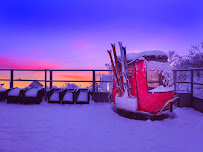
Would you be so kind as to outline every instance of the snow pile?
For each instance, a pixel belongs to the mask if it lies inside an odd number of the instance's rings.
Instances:
[[[83,90],[80,90],[80,92],[78,96],[77,101],[81,102],[82,101],[88,101],[88,92]]]
[[[169,87],[165,87],[162,85],[160,86],[159,86],[151,90],[148,91],[153,93],[156,92],[169,92],[174,90],[174,86]]]
[[[143,60],[145,59],[142,57],[147,56],[166,56],[168,55],[164,52],[159,50],[152,50],[150,51],[146,51],[138,53],[128,53],[127,56],[127,60],[132,62],[138,59]],[[121,56],[118,56],[118,59],[121,60]]]
[[[190,108],[178,108],[174,110],[177,118],[171,119],[166,119],[162,121],[142,121],[125,118],[120,116],[112,110],[110,104],[106,103],[91,103],[87,105],[67,105],[49,104],[43,102],[39,105],[34,105],[30,106],[26,105],[10,104],[0,103],[0,152],[7,152],[71,152],[136,152],[134,151],[143,152],[202,152],[203,146],[202,142],[203,120],[203,114]]]
[[[154,71],[158,72],[161,76],[161,78],[163,86],[158,87],[160,88],[154,88],[156,89],[156,92],[165,92],[165,90],[172,91],[174,90],[173,81],[173,75],[172,68],[170,66],[169,62],[160,62],[152,61],[148,61],[147,64],[147,71],[153,70]],[[155,91],[153,88],[154,92],[155,92]]]
[[[63,101],[73,101],[73,92],[68,90],[64,96]]]
[[[20,92],[21,89],[19,88],[15,88],[13,89],[8,92],[8,96],[19,96]]]
[[[126,94],[122,97],[119,97],[117,94],[115,98],[116,102],[116,107],[122,109],[123,109],[134,112],[136,111],[138,106],[137,99],[138,98],[128,98],[127,94],[125,93]]]
[[[50,98],[50,101],[59,101],[59,90],[54,90],[54,91]]]
[[[42,88],[32,88],[28,90],[25,92],[25,97],[37,97],[37,95],[38,91]]]
[[[2,92],[6,91],[6,88],[4,88],[0,87],[0,92]]]

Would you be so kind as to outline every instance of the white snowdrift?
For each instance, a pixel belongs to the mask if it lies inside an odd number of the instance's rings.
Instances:
[[[143,152],[202,152],[203,146],[202,142],[203,120],[203,114],[190,108],[178,108],[174,110],[177,118],[171,119],[166,119],[162,121],[143,121],[130,119],[122,117],[115,113],[111,108],[110,104],[106,103],[91,103],[87,105],[67,105],[49,104],[43,102],[39,105],[31,105],[33,106],[0,103],[0,152],[7,152],[71,152],[136,152],[134,151]]]
[[[21,89],[19,88],[15,88],[13,89],[8,92],[8,96],[19,96],[20,92]]]

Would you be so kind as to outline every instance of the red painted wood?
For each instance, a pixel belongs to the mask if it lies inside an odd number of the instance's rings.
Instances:
[[[116,86],[116,81],[114,77],[113,80],[113,87],[112,91],[113,99],[113,104],[116,105],[115,97],[117,93]]]
[[[131,95],[137,97],[137,91],[136,86],[135,77],[131,77],[129,80],[131,87]]]
[[[147,87],[146,69],[146,62],[144,61],[139,61],[141,62],[137,62],[136,67],[136,78],[138,93],[138,97],[140,105],[140,111],[155,113],[157,113],[157,110],[161,109],[167,101],[173,98],[174,98],[174,92],[172,91],[173,92],[155,93],[149,93]]]

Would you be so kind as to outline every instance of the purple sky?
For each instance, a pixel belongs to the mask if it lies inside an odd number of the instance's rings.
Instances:
[[[187,54],[187,50],[191,44],[197,44],[203,41],[203,0],[156,0],[150,1],[144,0],[140,1],[132,0],[127,0],[123,1],[117,0],[113,1],[105,0],[100,1],[90,0],[67,1],[63,0],[52,1],[44,0],[42,3],[41,0],[17,1],[0,1],[0,48],[1,52],[0,59],[0,68],[39,68],[50,68],[50,67],[63,69],[76,68],[105,68],[105,63],[111,63],[106,50],[111,48],[110,43],[116,43],[118,49],[118,41],[122,41],[127,47],[127,52],[132,52],[157,49],[165,51],[172,50],[176,51],[181,55]]]

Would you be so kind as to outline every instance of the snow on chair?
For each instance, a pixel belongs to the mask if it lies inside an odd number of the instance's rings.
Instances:
[[[42,101],[42,99],[44,95],[44,88],[31,88],[27,90],[26,90],[24,94],[23,99],[24,104],[40,104]]]
[[[89,104],[90,97],[89,94],[89,89],[80,89],[76,91],[76,104]]]
[[[7,103],[23,103],[23,98],[22,97],[23,93],[25,90],[26,89],[18,88],[10,88],[12,89],[8,89],[6,90],[7,96]]]
[[[60,91],[61,91],[63,90],[58,88],[55,88],[51,89],[48,93],[48,103],[59,103],[60,105],[60,100],[59,95]]]
[[[65,89],[61,91],[59,97],[60,95],[60,99],[62,103],[63,104],[67,104],[65,103],[70,104],[74,104],[75,100],[75,91],[77,90],[73,89]]]

